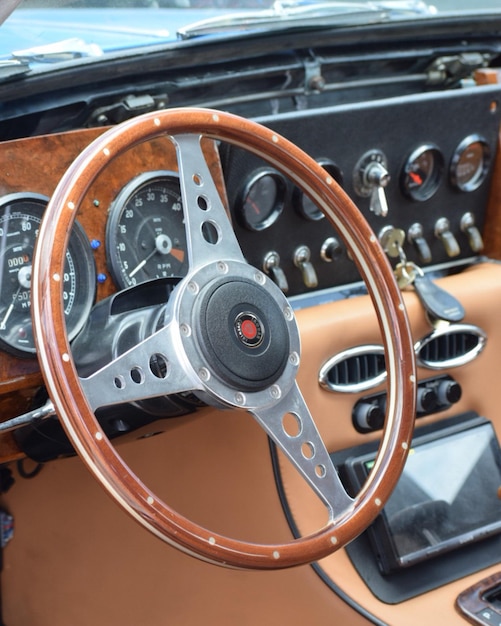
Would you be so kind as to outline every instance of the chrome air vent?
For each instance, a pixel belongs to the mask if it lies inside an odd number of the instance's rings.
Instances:
[[[363,345],[346,350],[330,358],[321,368],[319,374],[319,383],[325,389],[338,392],[355,393],[367,390],[377,386],[386,379],[386,372],[383,346],[377,345]]]
[[[465,324],[451,324],[446,326],[438,328],[415,344],[415,351],[418,364],[427,368],[437,370],[461,366],[475,359],[481,352],[485,345],[487,337],[484,331],[477,326]]]

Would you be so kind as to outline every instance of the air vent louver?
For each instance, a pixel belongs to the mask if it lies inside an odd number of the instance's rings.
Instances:
[[[427,336],[420,340],[415,346],[415,350],[418,364],[424,367],[435,370],[461,366],[471,361],[479,355],[486,343],[486,335],[483,330],[476,326],[464,324],[452,324],[442,328],[438,328]]]
[[[382,346],[374,345],[366,345],[349,349],[334,356],[325,363],[319,372],[319,383],[323,388],[333,391],[349,393],[361,392],[372,388],[383,382],[386,377],[384,351]]]

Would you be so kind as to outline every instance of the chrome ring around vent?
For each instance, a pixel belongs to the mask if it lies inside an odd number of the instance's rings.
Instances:
[[[384,358],[384,348],[380,345],[363,345],[350,348],[330,358],[321,368],[319,374],[319,383],[322,388],[331,391],[346,393],[358,393],[375,387],[385,381],[387,375]]]
[[[359,393],[375,387],[386,380],[383,345],[369,344],[350,348],[330,358],[321,368],[319,374],[319,383],[322,388],[331,391],[345,393]],[[440,370],[462,366],[472,361],[484,350],[488,336],[480,327],[469,324],[448,324],[438,328],[415,343],[414,348],[418,365],[433,370]]]
[[[418,365],[430,369],[437,370],[458,367],[470,362],[478,356],[484,348],[487,340],[487,335],[480,327],[468,324],[451,324],[439,327],[416,343],[414,347]]]

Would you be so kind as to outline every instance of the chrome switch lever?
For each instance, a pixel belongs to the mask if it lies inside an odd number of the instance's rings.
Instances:
[[[423,227],[420,223],[416,222],[409,227],[407,234],[408,241],[416,247],[419,257],[422,263],[430,263],[432,260],[432,254],[428,243],[424,235],[424,231]]]
[[[302,275],[305,286],[309,288],[314,288],[318,286],[318,280],[316,272],[310,260],[311,254],[310,250],[307,246],[303,245],[297,248],[294,253],[293,260],[294,264],[301,270]]]
[[[282,291],[282,292],[287,293],[289,288],[286,276],[283,270],[280,266],[280,258],[278,253],[274,251],[270,251],[265,256],[263,262],[263,268],[266,273],[270,275],[272,279]]]
[[[454,235],[451,230],[449,220],[444,217],[438,219],[435,225],[435,236],[441,240],[444,246],[446,252],[449,257],[454,257],[460,255],[460,247]]]
[[[385,217],[388,212],[388,206],[384,189],[388,184],[390,180],[389,174],[385,167],[380,162],[374,162],[367,168],[366,177],[368,183],[372,189],[370,197],[370,210],[379,216]]]
[[[463,232],[467,235],[470,247],[473,252],[478,253],[482,251],[484,247],[483,239],[479,230],[475,224],[475,220],[474,215],[470,212],[466,212],[462,217],[460,223],[460,227]]]

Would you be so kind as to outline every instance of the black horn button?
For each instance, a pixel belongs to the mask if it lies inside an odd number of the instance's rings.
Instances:
[[[228,385],[238,389],[257,391],[264,389],[275,382],[285,369],[290,349],[290,344],[287,326],[283,313],[276,301],[263,289],[254,283],[245,279],[235,280],[223,280],[209,286],[199,301],[195,316],[200,334],[201,349],[211,368]]]

